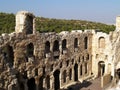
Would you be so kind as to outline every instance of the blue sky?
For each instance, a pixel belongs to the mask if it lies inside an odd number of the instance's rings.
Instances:
[[[37,16],[39,16],[51,18],[68,19],[72,19],[87,20],[92,21],[101,22],[109,24],[111,24],[115,23],[115,20],[116,16],[120,15],[120,0],[1,0],[0,3],[0,12],[3,12],[16,13],[21,10],[25,10],[29,11],[33,13]]]

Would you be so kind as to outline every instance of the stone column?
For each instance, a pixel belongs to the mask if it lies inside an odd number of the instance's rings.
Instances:
[[[82,76],[84,79],[85,75],[85,64],[82,64]]]
[[[43,89],[46,90],[47,85],[46,87],[46,81],[45,83],[46,79],[45,77],[43,80]]]
[[[61,78],[62,76],[61,70],[60,72],[59,77],[60,89],[62,85],[61,86],[63,78]]]
[[[60,55],[61,57],[62,51],[62,42],[59,42],[59,45]]]
[[[74,81],[74,76],[75,78],[74,74],[75,70],[74,72],[74,67],[72,67],[72,81]]]
[[[52,74],[50,77],[50,90],[54,90],[54,76]]]
[[[69,70],[70,72],[69,68],[67,71],[66,69],[66,83],[69,83]]]

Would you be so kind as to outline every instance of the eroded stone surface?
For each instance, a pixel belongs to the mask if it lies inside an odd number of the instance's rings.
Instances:
[[[14,33],[8,34],[2,34],[0,37],[0,87],[1,89],[14,90],[44,90],[42,89],[49,90],[57,90],[61,88],[65,88],[70,85],[71,85],[76,82],[80,81],[81,83],[86,80],[90,80],[95,78],[98,77],[102,77],[108,74],[110,74],[113,79],[112,80],[117,78],[115,77],[119,75],[120,66],[119,68],[119,62],[120,62],[119,58],[120,54],[119,55],[120,43],[120,37],[118,29],[116,31],[112,32],[109,34],[107,34],[93,30],[85,30],[84,32],[80,30],[78,30],[70,32],[64,31],[58,34],[53,32],[47,33],[38,33],[35,29],[35,19],[34,15],[28,12],[24,11],[17,13],[16,18],[16,29]]]

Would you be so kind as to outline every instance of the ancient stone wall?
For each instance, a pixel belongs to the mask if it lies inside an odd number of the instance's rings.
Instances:
[[[82,83],[84,80],[88,80],[94,76],[94,78],[103,76],[109,74],[113,77],[114,77],[115,71],[114,72],[115,67],[114,66],[117,61],[119,61],[119,48],[119,36],[117,32],[112,32],[109,34],[107,34],[93,30],[87,30],[83,31],[79,30],[75,30],[70,32],[64,31],[60,33],[51,32],[47,33],[40,33],[35,30],[35,16],[29,12],[23,11],[22,12],[18,12],[16,16],[16,31],[10,34],[2,34],[0,37],[0,74],[1,72],[0,79],[0,89],[15,90],[56,90],[60,89],[65,88],[70,85],[74,84],[78,81]]]
[[[3,34],[0,39],[1,53],[1,59],[3,63],[1,63],[1,77],[4,78],[1,83],[2,84],[1,88],[7,88],[11,86],[12,87],[15,85],[10,83],[14,82],[12,81],[12,77],[14,76],[15,79],[18,86],[20,90],[22,90],[23,86],[25,87],[23,88],[31,88],[31,83],[33,84],[34,83],[35,84],[34,88],[38,88],[38,90],[41,88],[49,89],[53,90],[56,88],[63,88],[67,85],[72,83],[76,81],[81,81],[81,82],[91,76],[92,69],[91,50],[91,44],[92,36],[91,32],[73,31],[75,32],[61,32],[60,34],[54,33],[45,33],[27,34],[27,35],[23,33],[13,33],[9,35],[7,34]],[[59,87],[55,87],[57,82]],[[10,58],[9,56],[13,56],[15,58]],[[4,77],[4,75],[8,75],[9,76]],[[11,81],[10,79],[9,77],[11,77]],[[62,44],[65,43],[67,44]],[[10,75],[11,74],[12,74],[14,75]],[[59,78],[58,80],[56,79]],[[32,89],[27,89],[30,90]]]
[[[113,70],[114,66],[113,57],[112,58],[113,54],[112,45],[112,41],[110,39],[110,35],[105,33],[99,32],[94,32],[93,30],[93,34],[92,47],[92,56],[93,54],[92,59],[92,68],[93,68],[92,70],[95,76],[98,77],[103,76],[103,75],[111,73],[111,76],[114,76],[114,68]],[[95,67],[97,68],[94,68]]]

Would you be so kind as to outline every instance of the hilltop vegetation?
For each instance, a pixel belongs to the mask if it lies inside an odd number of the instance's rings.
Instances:
[[[113,25],[108,25],[101,23],[93,22],[89,21],[77,20],[70,20],[56,19],[52,19],[41,17],[37,17],[36,20],[36,30],[37,30],[41,32],[58,32],[65,31],[78,30],[93,29],[101,30],[102,31],[108,33],[111,31],[115,30],[115,26]],[[15,29],[15,16],[14,14],[0,13],[0,34],[3,33],[10,33],[14,31]]]
[[[78,30],[93,29],[101,30],[102,31],[108,33],[111,31],[115,30],[115,26],[113,25],[108,25],[101,23],[93,22],[89,21],[77,20],[68,20],[56,19],[52,19],[40,17],[37,17],[36,22],[37,27],[36,29],[41,32],[50,32],[48,31],[52,32],[56,31],[55,32],[65,31]]]
[[[15,15],[14,14],[0,13],[0,34],[3,33],[10,33],[14,31],[15,29]]]

